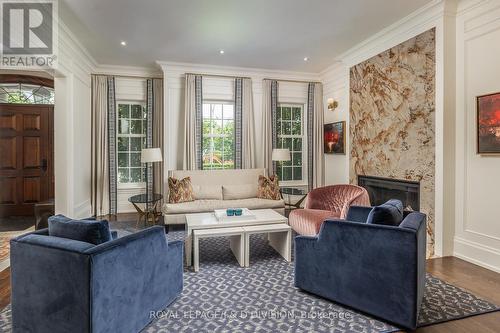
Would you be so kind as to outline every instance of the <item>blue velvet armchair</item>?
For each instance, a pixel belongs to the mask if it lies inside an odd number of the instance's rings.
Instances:
[[[417,319],[425,288],[426,218],[424,214],[416,212],[405,213],[403,221],[397,226],[371,224],[365,223],[372,208],[353,206],[349,211],[346,220],[328,220],[324,222],[318,235],[314,237],[300,236],[295,237],[295,287],[364,312],[408,329],[416,329]]]
[[[137,332],[144,328],[153,318],[150,313],[166,308],[181,292],[183,287],[183,246],[181,241],[167,242],[163,227],[157,226],[97,245],[65,238],[49,236],[47,228],[11,240],[12,322],[14,332],[60,333]]]

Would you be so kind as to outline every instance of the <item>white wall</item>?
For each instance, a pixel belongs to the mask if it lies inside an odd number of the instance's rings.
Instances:
[[[182,168],[183,151],[184,89],[185,73],[193,73],[251,77],[253,86],[254,118],[256,131],[257,165],[263,166],[262,152],[259,148],[262,144],[262,112],[262,80],[266,78],[291,79],[309,81],[314,81],[318,80],[318,75],[310,73],[299,73],[259,69],[201,65],[159,62],[164,73],[165,125],[165,174],[167,178],[167,171]],[[203,80],[203,94],[205,99],[232,99],[234,95],[234,79],[230,78],[212,77],[206,76]],[[279,102],[306,103],[307,99],[307,83],[279,82]]]
[[[56,213],[61,213],[76,218],[89,216],[91,212],[90,201],[90,182],[91,174],[90,170],[91,144],[90,135],[91,127],[91,85],[90,74],[95,66],[95,62],[85,49],[76,39],[64,23],[60,22],[59,33],[59,65],[54,74],[55,94],[54,139],[55,161],[55,195]]]
[[[457,112],[456,131],[456,216],[454,246],[454,255],[493,270],[500,272],[500,218],[498,213],[500,181],[500,156],[481,156],[476,154],[476,96],[500,91],[500,0],[477,3],[477,1],[463,1],[456,22],[456,67],[457,81],[456,108]]]
[[[321,73],[321,81],[323,82],[324,104],[324,124],[341,121],[346,121],[346,155],[341,155],[325,154],[325,185],[344,184],[349,183],[349,154],[350,150],[349,145],[349,85],[348,68],[341,62],[337,62]],[[332,98],[338,102],[338,107],[333,111],[328,111],[327,102],[327,98]]]

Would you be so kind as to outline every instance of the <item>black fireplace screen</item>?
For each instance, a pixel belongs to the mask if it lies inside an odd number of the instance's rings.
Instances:
[[[365,188],[369,194],[371,205],[380,205],[391,199],[398,199],[402,201],[405,210],[416,211],[420,211],[420,186],[419,182],[415,182],[404,180],[367,176],[360,176],[358,178],[358,185]]]

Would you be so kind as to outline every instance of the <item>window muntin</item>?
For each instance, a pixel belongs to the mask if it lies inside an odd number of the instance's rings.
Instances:
[[[203,119],[202,149],[203,169],[209,170],[224,169],[234,169],[234,130],[235,126],[234,121],[234,105],[232,101],[204,101],[202,113]]]
[[[0,103],[21,104],[54,104],[54,88],[39,85],[19,83],[0,83]]]
[[[146,140],[147,124],[146,120],[147,114],[145,104],[141,102],[137,102],[117,101],[117,149],[118,181],[119,184],[139,184],[145,182],[145,168],[141,162],[141,150],[146,147]]]
[[[296,104],[280,103],[277,108],[276,121],[277,143],[277,148],[288,148],[290,151],[291,160],[284,162],[277,162],[277,173],[279,181],[284,185],[288,184],[303,185],[307,183],[306,149],[307,145],[305,129],[304,108],[304,104]]]

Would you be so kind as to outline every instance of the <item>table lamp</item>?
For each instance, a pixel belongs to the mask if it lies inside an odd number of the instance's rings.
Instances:
[[[272,150],[273,171],[273,173],[276,173],[276,162],[280,162],[289,161],[291,160],[290,154],[290,150],[287,148],[281,149],[283,148],[276,148]]]
[[[152,172],[148,172],[148,163],[161,162],[162,160],[162,154],[160,148],[144,148],[141,152],[141,163],[146,163],[146,194],[148,198],[152,198],[153,192],[152,194],[153,188],[153,177]]]
[[[272,161],[290,161],[291,159],[290,154],[290,150],[287,148],[283,149],[273,149],[272,154]]]

